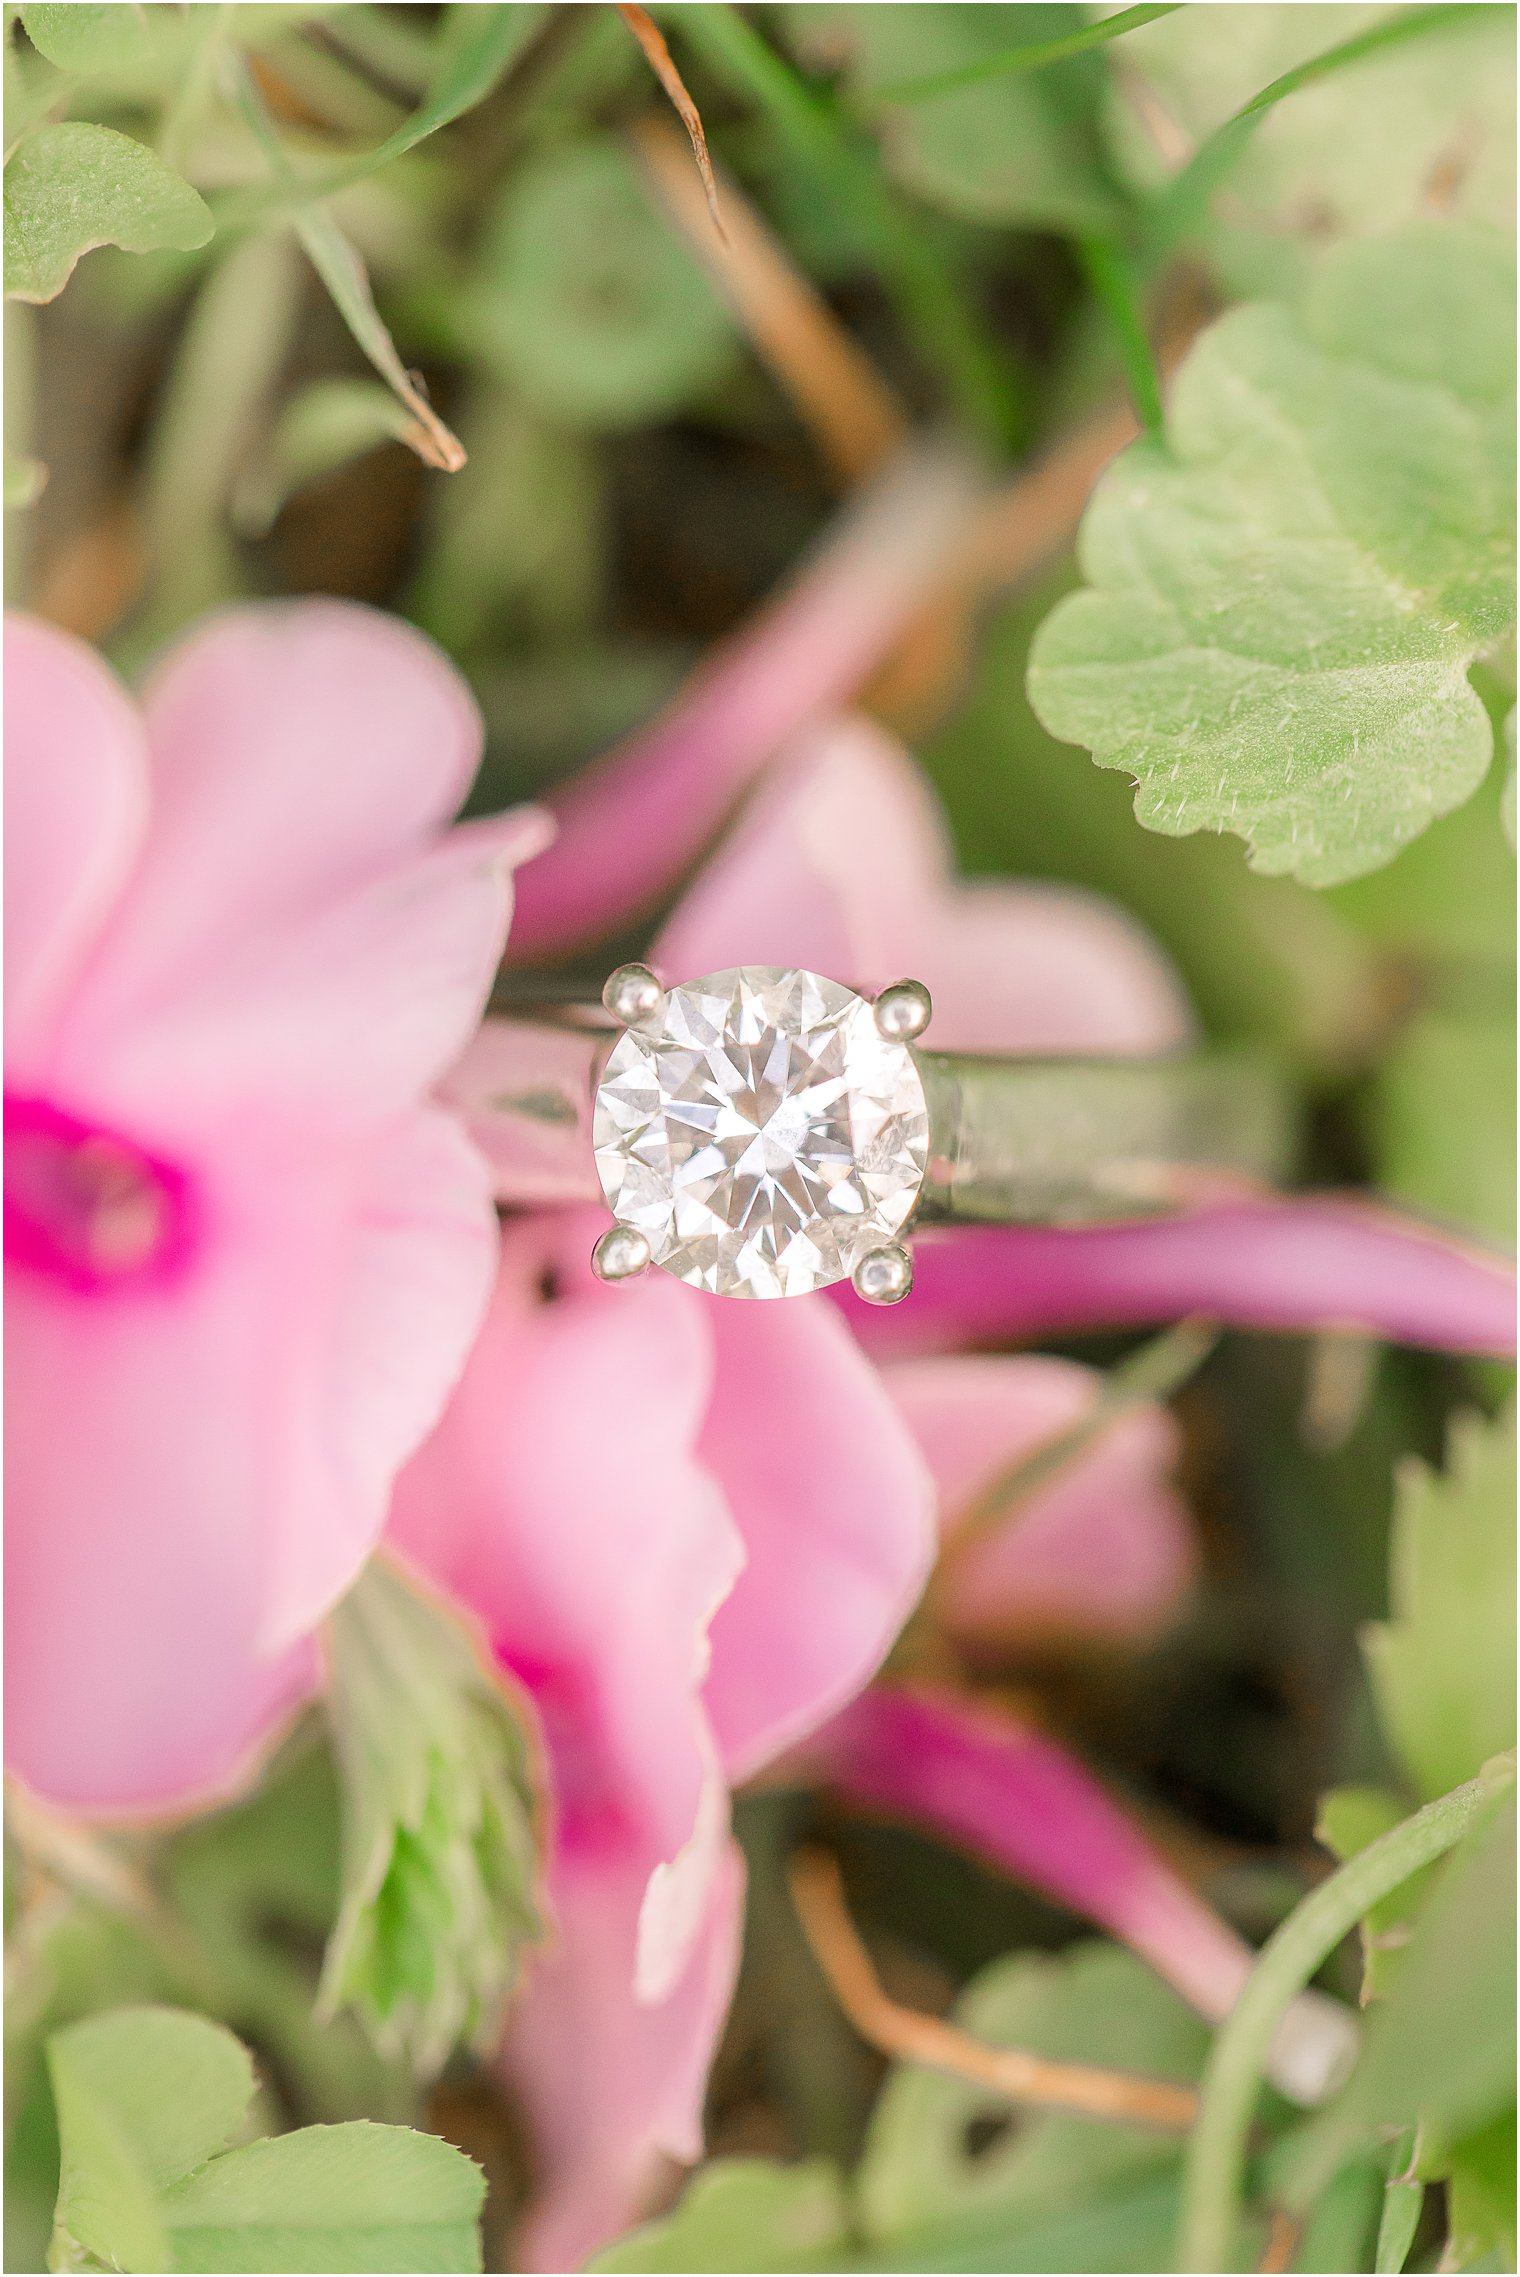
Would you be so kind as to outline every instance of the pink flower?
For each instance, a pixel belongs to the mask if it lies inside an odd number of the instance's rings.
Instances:
[[[696,2158],[706,2071],[737,1968],[741,1871],[727,1834],[728,1787],[840,1708],[873,1673],[921,1589],[934,1545],[931,1483],[878,1378],[831,1307],[716,1304],[661,1275],[628,1289],[605,1289],[590,1273],[591,1215],[543,1213],[509,1227],[487,1324],[445,1419],[400,1479],[391,1534],[396,1546],[483,1619],[498,1657],[534,1698],[547,1743],[555,1823],[549,1879],[556,1942],[531,1968],[504,2059],[533,2115],[544,2190],[525,2245],[532,2267],[573,2268],[636,2213],[662,2157]]]
[[[405,627],[358,608],[317,602],[229,612],[192,634],[153,674],[140,713],[102,664],[76,641],[25,617],[6,627],[9,756],[6,774],[7,1733],[9,1762],[43,1796],[108,1812],[175,1806],[226,1786],[250,1747],[311,1678],[310,1630],[356,1573],[381,1531],[395,1473],[435,1420],[463,1363],[489,1292],[496,1240],[484,1167],[455,1120],[425,1096],[475,1026],[507,929],[510,866],[545,842],[532,813],[447,831],[478,758],[480,724],[465,687],[432,647]]]

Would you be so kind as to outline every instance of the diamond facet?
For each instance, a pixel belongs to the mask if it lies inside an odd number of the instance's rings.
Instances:
[[[669,990],[658,1019],[623,1035],[609,1057],[596,1097],[592,1137],[603,1191],[617,1219],[647,1236],[655,1264],[710,1293],[754,1297],[799,1295],[847,1278],[862,1255],[894,1242],[917,1200],[928,1156],[928,1120],[921,1078],[907,1045],[881,1035],[870,1002],[837,983],[801,970],[739,966]]]

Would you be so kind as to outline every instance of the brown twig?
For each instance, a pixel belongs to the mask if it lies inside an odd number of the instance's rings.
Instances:
[[[1289,2270],[1298,2244],[1302,2226],[1299,2220],[1285,2210],[1280,2208],[1272,2211],[1267,2241],[1257,2268],[1261,2273],[1281,2273]]]
[[[1183,2133],[1196,2117],[1197,2098],[1193,2090],[1165,2081],[1045,2058],[1027,2051],[993,2046],[944,2021],[897,2004],[884,1991],[845,1906],[838,1866],[826,1853],[805,1850],[794,1862],[790,1873],[793,1898],[807,1941],[842,2010],[863,2038],[887,2054],[968,2081],[1012,2101]]]
[[[865,479],[887,462],[907,439],[908,418],[898,398],[811,283],[798,270],[741,192],[725,177],[722,184],[726,229],[723,244],[715,241],[680,139],[662,117],[640,119],[631,130],[634,144],[669,215],[735,311],[751,343],[785,391],[833,471],[847,487]]]
[[[717,182],[701,117],[671,56],[664,37],[643,7],[632,4],[632,0],[618,0],[618,11],[645,56],[685,128],[705,192],[706,208],[711,224],[720,239],[726,239],[726,230],[719,206]]]

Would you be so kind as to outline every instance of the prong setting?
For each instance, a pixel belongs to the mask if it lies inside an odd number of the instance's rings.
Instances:
[[[908,1043],[921,1036],[928,1027],[932,1014],[932,1000],[928,988],[916,980],[902,980],[880,991],[874,1002],[874,1013],[879,1033],[889,1041]]]
[[[616,1284],[635,1278],[646,1270],[651,1261],[651,1247],[645,1235],[636,1228],[622,1224],[616,1224],[601,1235],[594,1247],[591,1260],[594,1273],[605,1283]]]
[[[632,962],[619,967],[610,975],[602,991],[602,1003],[609,1013],[623,1028],[635,1027],[649,1020],[658,1011],[665,994],[656,975],[644,964]]]
[[[902,1244],[892,1244],[868,1252],[858,1260],[851,1275],[852,1285],[863,1301],[878,1306],[892,1305],[901,1302],[911,1293],[914,1278],[911,1252]]]

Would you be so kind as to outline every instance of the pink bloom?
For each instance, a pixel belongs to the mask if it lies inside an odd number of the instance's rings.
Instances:
[[[530,813],[448,832],[479,755],[479,722],[465,687],[429,644],[400,624],[343,604],[229,611],[188,638],[153,674],[140,713],[97,658],[71,638],[23,617],[6,628],[9,760],[6,772],[7,1721],[9,1762],[53,1801],[99,1810],[162,1808],[220,1789],[311,1673],[308,1632],[353,1577],[381,1531],[394,1475],[436,1418],[463,1362],[488,1295],[496,1242],[484,1168],[456,1121],[425,1096],[476,1025],[511,907],[508,867],[543,844],[544,824]]]
[[[444,1421],[401,1477],[391,1533],[397,1547],[483,1619],[498,1656],[535,1699],[549,1753],[555,1826],[549,1879],[556,1943],[533,1965],[504,2059],[526,2095],[537,2133],[544,2190],[526,2244],[533,2267],[572,2268],[635,2214],[662,2157],[697,2157],[706,2071],[737,1967],[740,1870],[727,1834],[727,1788],[844,1704],[874,1671],[922,1587],[934,1543],[930,1482],[876,1375],[829,1306],[718,1305],[662,1276],[615,1291],[596,1283],[587,1260],[597,1221],[580,1213],[530,1217],[509,1228],[487,1324]]]

